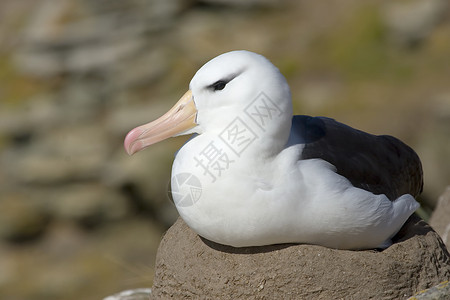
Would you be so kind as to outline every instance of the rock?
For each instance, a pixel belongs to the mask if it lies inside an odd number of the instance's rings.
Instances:
[[[123,291],[121,292],[105,298],[102,300],[148,300],[151,296],[151,289],[149,288],[143,288],[139,289],[129,290]]]
[[[444,281],[438,285],[420,292],[415,295],[412,297],[408,298],[408,300],[447,300],[450,294],[450,285],[449,281]]]
[[[16,60],[19,67],[23,72],[39,77],[49,77],[65,73],[82,73],[96,71],[108,71],[111,66],[122,61],[135,56],[138,50],[142,49],[149,39],[147,34],[160,31],[168,27],[175,16],[185,6],[178,0],[172,0],[132,1],[112,4],[101,1],[46,0],[39,6],[31,19],[30,24],[24,29],[22,47],[16,54]]]
[[[439,22],[445,18],[446,10],[448,6],[448,2],[444,0],[433,0],[427,1],[413,0],[411,1],[401,1],[387,2],[387,3],[383,11],[383,18],[393,42],[403,46],[413,46],[420,42],[428,36]]]
[[[119,105],[116,110],[111,111],[107,116],[105,124],[109,132],[116,137],[120,139],[121,142],[128,131],[135,127],[156,119],[161,116],[170,109],[171,106],[170,99],[162,101],[152,101],[148,100],[141,103],[129,102]],[[120,148],[121,154],[125,153],[123,148]],[[173,104],[176,103],[176,99],[174,99]]]
[[[36,203],[27,198],[19,194],[0,194],[1,197],[0,202],[0,210],[2,213],[0,220],[0,240],[4,240],[18,242],[35,238],[40,236],[46,228],[48,223],[48,216],[39,209]]]
[[[450,160],[446,158],[450,157],[450,145],[449,141],[450,131],[450,93],[443,93],[431,98],[428,103],[429,115],[429,120],[419,127],[418,139],[414,148],[417,152],[422,162],[425,181],[423,196],[429,206],[436,207],[438,199],[442,192],[450,182]]]
[[[280,4],[283,1],[265,0],[252,0],[248,1],[230,0],[204,0],[200,2],[202,2],[211,5],[220,5],[231,6],[241,8],[239,7],[248,8],[252,8],[260,6],[268,6],[273,7]]]
[[[59,219],[71,220],[86,226],[98,225],[100,223],[117,220],[125,217],[130,212],[130,208],[125,197],[112,189],[98,184],[74,184],[63,186],[60,188],[55,188],[48,197],[47,206],[50,214]]]
[[[4,171],[16,181],[25,184],[48,184],[63,183],[72,180],[91,180],[96,178],[99,174],[107,159],[111,151],[108,144],[107,135],[102,127],[97,124],[83,123],[85,124],[74,127],[61,127],[48,132],[46,135],[36,137],[36,142],[31,144],[25,149],[18,149],[12,148],[5,151],[0,156]]]
[[[152,293],[156,299],[166,298],[187,299],[202,296],[213,299],[273,299],[278,298],[313,299],[373,299],[398,299],[407,297],[421,290],[437,284],[450,277],[450,255],[437,234],[420,218],[412,216],[396,237],[393,245],[382,252],[373,250],[357,251],[337,250],[314,245],[298,245],[290,244],[243,248],[235,248],[214,243],[199,237],[180,219],[171,227],[162,240],[157,254],[156,273]]]
[[[36,96],[27,103],[23,105],[13,109],[5,105],[0,105],[0,136],[8,137],[14,140],[18,137],[26,135],[32,135],[37,131],[44,132],[52,128],[63,119],[60,110],[54,101],[52,96]]]
[[[81,47],[80,49],[74,49],[67,59],[65,66],[66,70],[75,73],[83,73],[95,70],[107,69],[111,66],[122,60],[137,54],[137,51],[143,47],[144,43],[142,39],[130,39],[129,40],[125,39],[121,39],[105,42],[100,45],[93,44],[93,45]]]
[[[139,53],[125,62],[120,62],[113,66],[111,71],[115,73],[114,80],[114,84],[115,88],[129,88],[150,85],[148,84],[160,77],[169,69],[169,65],[166,53],[167,49],[157,48],[152,49],[145,49],[140,53]]]
[[[67,84],[58,91],[57,96],[60,100],[58,104],[59,108],[59,115],[61,116],[61,120],[59,123],[59,127],[69,126],[72,127],[77,127],[88,122],[97,123],[98,121],[99,115],[104,107],[104,99],[110,87],[104,78],[94,78],[87,80],[84,78],[75,78],[77,77],[67,80]],[[88,124],[92,127],[93,124]]]
[[[430,220],[430,224],[437,233],[439,233],[447,247],[450,248],[450,186],[447,186],[445,192],[440,196],[436,207],[432,215]]]
[[[127,218],[93,230],[84,230],[69,222],[55,220],[49,224],[46,234],[37,242],[13,247],[0,243],[0,299],[35,299],[58,300],[101,299],[108,295],[120,290],[133,289],[151,285],[154,272],[154,259],[159,241],[163,230],[150,220],[142,218]]]
[[[122,146],[117,151],[103,171],[101,180],[108,186],[120,187],[127,193],[129,197],[139,209],[149,212],[154,219],[168,227],[173,224],[178,215],[174,205],[170,202],[167,194],[170,175],[174,154],[180,146],[180,142],[183,138],[178,139],[174,139],[155,145],[146,151],[138,154],[131,157],[126,154]]]
[[[311,76],[311,78],[306,78],[303,83],[299,89],[298,93],[301,100],[302,101],[298,103],[306,110],[313,112],[318,112],[328,106],[336,105],[336,102],[339,101],[337,95],[342,88],[341,83],[337,80],[333,78],[316,78],[316,76]]]
[[[10,284],[14,279],[14,278],[18,276],[18,271],[16,266],[16,262],[11,260],[8,256],[8,251],[3,249],[0,249],[0,265],[2,266],[2,270],[0,273],[0,289],[3,287],[10,285]]]

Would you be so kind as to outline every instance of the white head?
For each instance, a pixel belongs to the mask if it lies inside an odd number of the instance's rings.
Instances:
[[[219,132],[236,117],[237,113],[244,111],[262,92],[283,113],[283,117],[273,124],[269,124],[265,129],[266,138],[275,138],[283,141],[287,140],[291,124],[292,110],[291,97],[289,87],[284,77],[272,63],[261,55],[247,51],[233,51],[221,55],[213,59],[200,68],[191,80],[189,90],[170,111],[155,121],[136,128],[129,132],[125,140],[125,148],[128,153],[132,154],[166,138],[183,134],[210,132],[214,133]]]

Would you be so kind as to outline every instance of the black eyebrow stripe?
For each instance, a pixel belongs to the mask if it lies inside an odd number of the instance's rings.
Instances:
[[[222,79],[218,80],[212,84],[206,87],[209,89],[214,89],[217,84],[222,83],[227,84],[233,79],[235,78],[230,78],[232,79]]]
[[[215,85],[220,82],[225,82],[223,83],[227,84],[233,80],[245,71],[245,69],[243,69],[238,72],[234,73],[222,79],[220,79],[211,84],[206,87],[209,89],[215,88],[214,87]]]

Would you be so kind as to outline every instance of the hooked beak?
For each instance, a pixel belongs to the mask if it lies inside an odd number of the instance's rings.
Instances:
[[[130,155],[142,150],[151,145],[173,136],[179,135],[198,125],[195,122],[197,111],[192,95],[192,91],[188,90],[174,106],[166,113],[155,121],[146,124],[138,127],[130,131],[127,135],[124,141],[124,145],[126,152]]]

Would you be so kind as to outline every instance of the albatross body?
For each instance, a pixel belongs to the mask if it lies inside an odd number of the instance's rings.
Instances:
[[[412,149],[393,137],[372,135],[352,128],[329,118],[292,115],[292,106],[289,86],[277,68],[261,55],[246,51],[233,51],[214,58],[197,71],[190,84],[190,89],[170,111],[157,120],[133,129],[127,136],[124,142],[127,153],[132,154],[169,137],[184,134],[195,134],[177,153],[173,164],[171,186],[173,200],[182,219],[201,236],[215,242],[236,247],[255,246],[283,243],[308,243],[343,249],[386,248],[407,219],[420,206],[414,199],[422,190],[422,172],[420,160]]]

